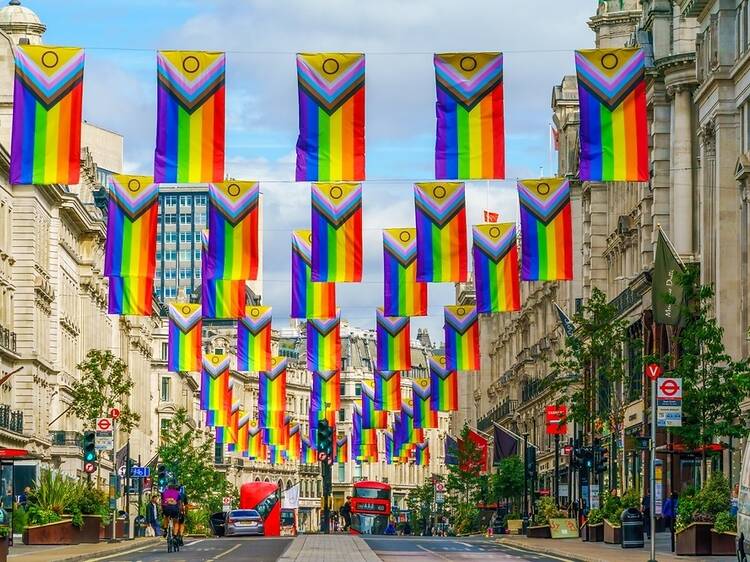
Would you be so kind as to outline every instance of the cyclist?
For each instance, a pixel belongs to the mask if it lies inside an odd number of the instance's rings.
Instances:
[[[179,537],[181,532],[181,527],[180,518],[183,513],[182,500],[179,487],[176,483],[172,482],[162,492],[161,498],[163,517],[163,535],[167,537],[167,529],[170,518],[173,522],[173,532],[175,537]]]

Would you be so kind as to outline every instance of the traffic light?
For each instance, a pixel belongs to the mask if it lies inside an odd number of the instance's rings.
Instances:
[[[84,472],[90,474],[96,471],[97,467],[97,457],[95,441],[95,431],[88,431],[84,433],[82,446],[83,452],[83,464]]]
[[[595,464],[595,472],[599,473],[603,473],[607,470],[608,464],[608,449],[599,449],[599,453],[596,459]]]
[[[332,458],[333,450],[333,429],[331,428],[327,419],[318,420],[317,433],[317,447],[320,460],[326,460]]]
[[[528,446],[526,449],[525,462],[525,469],[527,477],[530,480],[534,479],[536,474],[536,448],[532,446]]]
[[[166,487],[168,481],[168,477],[166,467],[164,464],[157,464],[157,480],[158,486],[160,490]]]
[[[584,448],[583,453],[584,467],[589,470],[592,469],[594,462],[593,453],[593,449],[589,448]]]

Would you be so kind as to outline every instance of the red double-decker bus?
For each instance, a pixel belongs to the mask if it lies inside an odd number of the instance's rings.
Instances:
[[[243,484],[240,488],[240,494],[239,509],[253,509],[258,511],[264,521],[264,536],[279,536],[281,524],[281,504],[278,500],[278,488],[277,484],[266,482],[250,482]]]
[[[390,485],[374,481],[362,481],[354,483],[351,504],[351,533],[356,534],[384,534],[391,514],[391,489]]]

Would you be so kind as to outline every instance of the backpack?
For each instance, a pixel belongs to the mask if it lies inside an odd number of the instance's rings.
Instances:
[[[180,500],[180,494],[179,490],[171,489],[165,489],[162,495],[162,506],[172,506],[177,507]]]

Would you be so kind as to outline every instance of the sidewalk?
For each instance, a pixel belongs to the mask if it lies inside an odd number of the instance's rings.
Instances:
[[[120,553],[146,547],[157,544],[162,539],[156,538],[140,538],[132,540],[126,540],[115,543],[101,542],[97,544],[87,544],[56,546],[33,546],[23,545],[19,539],[9,551],[8,560],[14,562],[76,562],[88,560],[95,557]]]
[[[299,535],[278,561],[283,562],[376,562],[380,560],[361,537],[350,535]]]
[[[580,539],[531,539],[524,536],[512,535],[502,535],[495,538],[502,544],[533,551],[539,553],[571,558],[583,562],[644,562],[650,559],[650,542],[646,539],[644,548],[624,549],[617,545],[612,545],[601,542],[595,543],[585,542]],[[734,560],[735,556],[711,556],[705,557],[677,556],[670,552],[670,538],[668,533],[656,533],[656,557],[659,562],[726,562]]]

